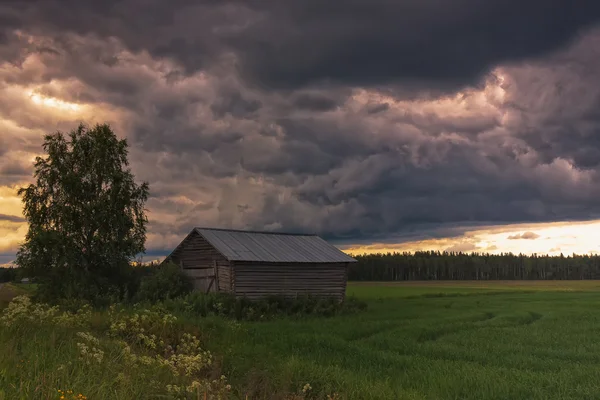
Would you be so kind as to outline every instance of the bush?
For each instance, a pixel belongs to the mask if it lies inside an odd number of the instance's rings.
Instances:
[[[141,278],[139,289],[134,297],[137,302],[149,302],[154,303],[168,299],[173,299],[190,293],[193,289],[193,285],[191,279],[182,272],[178,265],[171,263],[166,263],[159,266],[151,273]]]
[[[154,274],[157,270],[158,266],[136,265],[131,267],[130,272],[127,277],[126,290],[126,295],[122,300],[129,302],[134,302],[139,291],[143,280],[148,277]]]
[[[194,292],[179,298],[172,298],[162,303],[166,308],[172,311],[192,314],[204,317],[210,315],[216,315],[241,320],[249,320],[253,321],[267,319],[279,316],[293,316],[297,317],[311,315],[330,317],[336,315],[357,312],[366,308],[366,303],[351,297],[342,302],[332,298],[328,298],[304,296],[293,298],[278,296],[273,296],[260,300],[252,301],[246,298],[237,298],[231,294],[219,293],[213,293],[207,294],[199,292]]]
[[[18,277],[17,272],[18,272],[16,268],[8,268],[0,267],[0,283],[5,282],[7,282],[16,281]]]
[[[33,296],[35,301],[64,306],[67,305],[77,307],[82,304],[87,304],[101,308],[128,298],[128,286],[133,279],[133,273],[131,265],[125,261],[111,267],[114,276],[107,278],[95,278],[87,275],[78,270],[74,271],[54,269],[43,276],[35,276],[36,280],[39,284]],[[114,285],[111,280],[116,280],[118,276],[119,285]]]

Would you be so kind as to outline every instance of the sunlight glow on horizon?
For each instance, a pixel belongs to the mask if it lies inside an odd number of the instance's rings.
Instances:
[[[592,254],[600,254],[600,220],[593,221],[540,223],[534,224],[520,224],[474,228],[466,230],[463,235],[453,238],[440,238],[420,240],[397,243],[375,243],[368,245],[356,245],[344,246],[344,251],[352,255],[370,254],[395,252],[436,251],[450,251],[468,253],[474,252],[496,254],[502,253],[551,255]]]

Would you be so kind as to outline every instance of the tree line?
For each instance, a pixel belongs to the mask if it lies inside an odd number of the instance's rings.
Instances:
[[[16,281],[19,277],[18,270],[15,268],[10,268],[0,267],[0,283]]]
[[[372,254],[356,256],[358,262],[350,265],[348,275],[348,280],[361,281],[394,281],[417,280],[567,280],[600,279],[600,255],[576,255],[566,256],[530,255],[506,253],[497,255],[477,253],[473,254],[426,251],[411,253],[406,252],[400,253]]]

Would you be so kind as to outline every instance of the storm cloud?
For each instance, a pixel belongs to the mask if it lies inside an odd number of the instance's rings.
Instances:
[[[295,88],[321,82],[333,82],[350,85],[388,85],[392,82],[420,83],[434,89],[450,89],[474,83],[498,64],[527,60],[564,46],[585,28],[594,25],[600,19],[600,5],[592,0],[581,0],[575,8],[568,0],[540,1],[493,0],[489,1],[461,0],[448,5],[436,0],[391,2],[379,0],[369,2],[354,0],[326,4],[317,0],[297,1],[252,0],[246,1],[182,0],[164,1],[112,0],[100,3],[90,0],[28,0],[16,2],[4,0],[0,9],[5,39],[15,28],[60,37],[63,33],[92,34],[105,39],[117,37],[132,51],[149,51],[154,57],[172,57],[190,73],[217,65],[229,54],[235,54],[240,64],[240,72],[252,82],[276,87]]]
[[[137,178],[151,182],[149,248],[153,251],[170,248],[195,225],[314,232],[341,243],[458,234],[469,226],[596,218],[600,213],[600,54],[600,4],[586,0],[574,7],[568,1],[458,1],[451,6],[432,0],[415,2],[349,1],[340,3],[252,1],[153,1],[30,0],[0,2],[0,185],[13,192],[30,179],[31,165],[44,133],[74,128],[78,122],[108,122],[130,142],[132,166]],[[10,213],[16,215],[18,203],[12,201]]]

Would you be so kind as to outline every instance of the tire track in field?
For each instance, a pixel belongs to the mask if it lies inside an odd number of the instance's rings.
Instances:
[[[399,327],[403,326],[403,323],[396,323],[390,324],[384,326],[371,329],[364,332],[359,333],[347,339],[347,341],[351,342],[368,339],[376,335],[386,332],[391,331]]]
[[[459,332],[478,329],[485,326],[476,324],[482,322],[489,321],[496,317],[496,314],[489,312],[484,313],[468,320],[459,321],[455,324],[432,330],[426,330],[417,337],[417,342],[437,341],[440,337]]]
[[[427,330],[421,333],[417,338],[417,342],[423,343],[424,342],[435,341],[444,336],[460,332],[485,328],[511,328],[533,324],[542,318],[544,315],[536,312],[529,311],[526,316],[517,316],[517,318],[511,317],[504,319],[497,320],[497,324],[490,321],[497,317],[494,313],[488,312],[470,321],[463,321],[437,329]]]
[[[525,322],[524,325],[530,325],[537,321],[543,317],[543,314],[542,314],[535,312],[531,312],[531,311],[529,312],[530,316]]]

